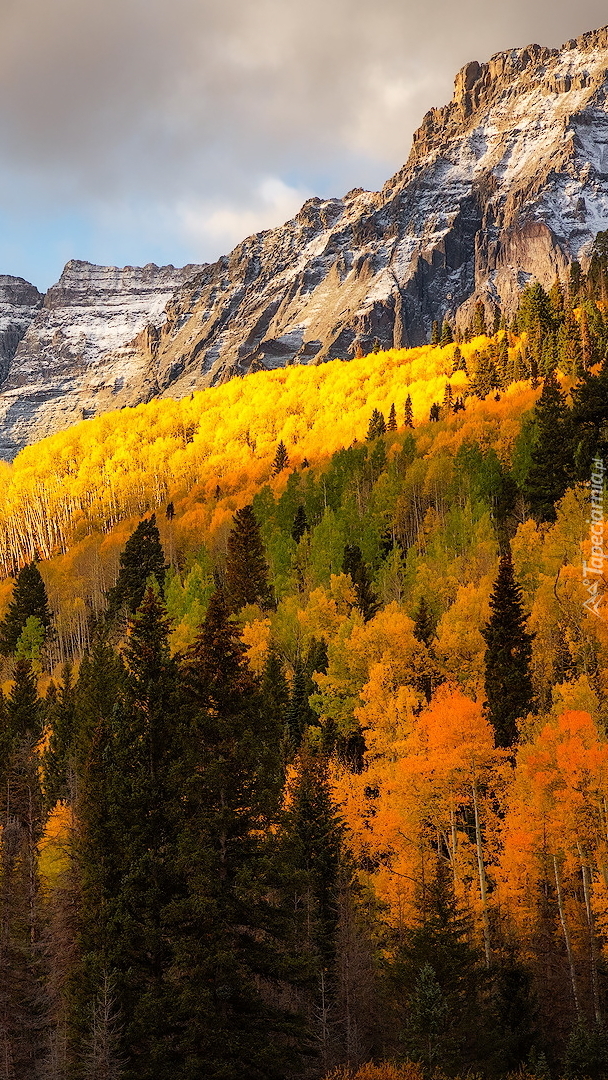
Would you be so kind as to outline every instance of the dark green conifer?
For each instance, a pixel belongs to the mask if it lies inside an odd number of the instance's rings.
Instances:
[[[404,423],[406,428],[413,428],[413,410],[411,396],[408,392],[405,403],[404,418]]]
[[[523,485],[523,493],[529,503],[533,515],[539,521],[554,521],[556,517],[555,504],[564,494],[572,477],[572,431],[571,418],[563,394],[553,372],[544,381],[543,390],[534,411],[535,439],[531,459],[531,466]]]
[[[129,614],[133,614],[142,602],[149,579],[154,578],[163,594],[165,575],[167,568],[155,516],[142,520],[128,540],[120,557],[118,577],[115,586],[108,592],[108,615],[113,618],[122,610]]]
[[[392,971],[396,999],[404,1004],[396,1009],[402,1032],[401,1047],[410,1059],[420,1062],[427,1069],[464,1070],[478,1066],[484,1055],[484,1039],[489,1033],[485,1029],[483,1007],[487,980],[477,951],[473,948],[470,923],[457,905],[447,863],[437,858],[433,877],[420,891],[417,902],[417,921],[397,951]]]
[[[297,509],[295,514],[291,532],[291,536],[295,543],[299,543],[302,538],[309,528],[307,517],[304,505],[300,504]]]
[[[345,545],[342,569],[343,573],[350,575],[354,587],[357,600],[357,605],[366,623],[380,610],[379,600],[372,588],[371,579],[368,569],[363,559],[360,548],[356,545]]]
[[[461,370],[467,373],[467,367],[466,362],[462,354],[460,347],[457,344],[453,352],[452,363],[452,375]]]
[[[389,414],[386,431],[397,431],[397,424],[395,404],[392,403]]]
[[[45,796],[50,807],[59,799],[67,801],[72,793],[74,786],[74,763],[75,713],[76,697],[71,664],[64,665],[61,682],[57,688],[52,683],[45,702],[46,723],[50,730],[49,738],[43,759]]]
[[[439,422],[441,414],[441,409],[439,404],[435,402],[431,406],[429,414],[429,422]]]
[[[491,616],[482,633],[486,643],[485,662],[485,687],[488,716],[495,730],[496,746],[510,748],[517,739],[517,721],[525,718],[536,707],[531,675],[532,642],[535,636],[526,630],[527,619],[523,609],[521,589],[515,580],[510,550],[500,558],[499,571],[490,600]]]
[[[272,465],[272,475],[275,476],[279,475],[289,464],[289,456],[283,440],[281,440],[278,445]]]
[[[225,582],[225,598],[230,613],[238,612],[244,605],[258,603],[265,610],[272,608],[274,600],[269,580],[264,548],[258,523],[251,505],[247,505],[234,514],[233,527],[228,537]]]
[[[33,562],[22,568],[17,576],[6,616],[0,624],[0,652],[6,656],[14,652],[28,618],[33,617],[39,619],[47,636],[51,631],[52,619],[45,586],[37,565]]]
[[[178,821],[178,853],[184,895],[173,904],[171,914],[175,927],[175,959],[171,969],[172,1005],[179,1018],[176,1042],[179,1080],[247,1076],[254,1080],[280,1080],[291,1062],[286,1030],[293,1019],[277,1005],[274,993],[265,998],[262,986],[272,987],[278,980],[281,960],[275,937],[281,922],[268,885],[267,843],[263,834],[278,817],[280,790],[269,778],[277,774],[271,758],[279,756],[278,735],[265,716],[259,686],[244,660],[239,630],[230,620],[220,592],[212,596],[201,633],[185,657],[180,725],[181,753],[174,773],[181,800]]]
[[[440,325],[437,320],[433,320],[432,325],[430,340],[430,345],[438,345],[440,341]]]
[[[368,442],[370,442],[386,433],[386,424],[384,416],[378,409],[374,408],[370,420],[366,438]]]
[[[426,599],[423,595],[419,601],[414,617],[414,628],[413,633],[415,638],[429,648],[436,635],[436,620],[428,606]]]
[[[440,345],[443,346],[447,345],[453,342],[453,336],[452,329],[449,323],[445,319],[442,324],[440,340]]]

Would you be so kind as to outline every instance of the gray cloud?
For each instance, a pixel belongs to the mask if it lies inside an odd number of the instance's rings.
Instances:
[[[112,259],[112,237],[131,237],[134,252],[175,249],[176,257],[211,258],[251,230],[286,218],[307,193],[340,194],[353,185],[376,186],[404,161],[423,111],[448,100],[455,72],[465,61],[536,41],[554,46],[606,21],[604,3],[588,0],[573,10],[570,0],[522,0],[489,8],[485,0],[438,0],[427,4],[406,0],[173,0],[0,0],[0,205],[16,224],[24,214],[51,221],[75,216],[86,224],[92,245]]]

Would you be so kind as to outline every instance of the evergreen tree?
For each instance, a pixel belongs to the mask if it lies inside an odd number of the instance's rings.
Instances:
[[[45,991],[48,978],[42,946],[42,918],[39,870],[39,844],[42,837],[44,821],[37,746],[41,734],[42,714],[30,663],[22,659],[15,664],[12,687],[2,715],[2,748],[5,754],[0,762],[0,910],[2,931],[0,942],[0,1042],[3,1073],[16,1080],[37,1075],[41,1062],[47,1021]]]
[[[452,376],[458,371],[464,371],[467,375],[467,367],[466,362],[458,345],[457,344],[453,352],[452,365]]]
[[[370,420],[366,438],[368,442],[370,442],[386,433],[386,423],[383,415],[378,409],[374,408]]]
[[[431,406],[429,414],[429,421],[434,422],[438,422],[440,418],[441,413],[441,409],[438,403],[434,402]]]
[[[244,605],[259,603],[262,608],[267,610],[273,607],[274,599],[268,577],[268,570],[259,526],[251,504],[234,513],[233,527],[228,537],[225,582],[226,603],[230,612],[238,612]]]
[[[287,714],[287,729],[289,745],[294,750],[298,750],[307,729],[312,726],[318,726],[319,718],[309,703],[311,695],[316,692],[317,686],[312,677],[317,672],[327,673],[328,663],[327,647],[324,639],[317,640],[312,637],[305,659],[298,658],[294,664],[293,679]]]
[[[142,520],[128,540],[120,557],[118,577],[115,586],[108,592],[108,615],[113,618],[123,609],[129,614],[133,614],[142,602],[149,579],[155,579],[162,594],[164,589],[166,566],[155,515]]]
[[[430,340],[430,345],[438,345],[440,341],[440,325],[437,320],[433,320],[432,324]]]
[[[380,608],[380,603],[372,587],[370,574],[362,556],[360,548],[356,545],[345,545],[342,570],[344,574],[349,574],[353,583],[357,600],[357,605],[366,623],[373,618]]]
[[[299,963],[299,988],[310,1035],[318,1049],[321,1067],[325,1070],[333,1063],[337,1037],[339,985],[338,964],[340,919],[343,897],[351,885],[352,873],[345,845],[345,828],[331,794],[326,760],[316,747],[316,741],[305,740],[296,761],[294,777],[290,786],[289,808],[284,816],[279,842],[283,865],[279,880],[281,891],[291,916],[289,951]]]
[[[574,445],[574,476],[580,480],[588,480],[592,463],[594,457],[608,458],[608,361],[605,359],[598,374],[584,373],[579,384],[572,391],[573,403],[571,417],[571,427]]]
[[[523,493],[529,503],[534,517],[539,521],[554,521],[556,517],[555,504],[564,494],[572,475],[572,432],[570,412],[555,377],[552,373],[545,379],[542,392],[534,411],[534,418],[536,435],[531,458],[531,466],[523,485]]]
[[[417,607],[414,618],[414,628],[413,633],[415,638],[429,648],[436,635],[436,620],[433,615],[428,606],[424,596],[422,596]]]
[[[413,412],[411,396],[408,392],[405,404],[404,419],[404,423],[406,428],[413,428]]]
[[[45,796],[51,806],[59,799],[67,801],[73,793],[74,783],[74,762],[73,755],[75,732],[75,710],[76,698],[71,665],[65,664],[62,673],[62,681],[58,687],[53,686],[47,695],[45,706],[46,722],[50,730],[48,742],[43,759]]]
[[[292,538],[296,544],[299,543],[302,538],[309,528],[307,517],[304,505],[300,504],[297,508],[292,527],[291,534]]]
[[[476,302],[472,328],[472,336],[476,337],[477,336],[486,335],[487,331],[485,313],[485,307],[483,301],[479,300]]]
[[[395,404],[392,402],[389,414],[386,431],[397,431],[397,424]]]
[[[170,905],[177,883],[173,837],[175,805],[171,785],[175,725],[170,721],[175,712],[177,668],[170,655],[168,641],[169,624],[161,598],[149,587],[139,608],[129,623],[126,646],[127,676],[120,699],[112,714],[104,719],[95,734],[76,808],[81,825],[78,858],[82,876],[81,938],[84,952],[84,977],[74,999],[90,1006],[97,999],[103,978],[112,971],[123,1030],[122,1050],[126,1058],[125,1076],[134,1080],[167,1080],[176,1074],[173,1033],[174,1013],[166,983],[172,957],[171,938],[164,923],[164,910]]]
[[[526,630],[526,617],[523,610],[521,589],[515,581],[510,551],[501,557],[498,574],[490,600],[491,616],[482,634],[486,643],[485,662],[485,688],[489,718],[494,727],[497,747],[511,747],[517,739],[517,720],[525,718],[536,707],[530,671],[531,665],[533,635]]]
[[[13,683],[6,704],[7,724],[11,746],[19,740],[30,737],[37,738],[42,734],[43,713],[41,703],[38,696],[37,682],[30,660],[22,659],[15,662],[13,673]]]
[[[266,998],[260,987],[279,981],[282,962],[276,939],[278,912],[268,895],[265,832],[278,815],[280,787],[275,784],[278,743],[275,721],[268,722],[257,683],[243,659],[243,648],[238,629],[229,619],[221,593],[213,595],[200,634],[185,658],[180,723],[181,753],[175,769],[176,787],[180,794],[178,825],[179,870],[185,886],[169,912],[175,926],[175,961],[171,968],[172,1001],[180,1019],[176,1039],[180,1080],[222,1080],[243,1075],[255,1080],[274,1080],[284,1076],[290,1056],[286,1033],[293,1028],[292,1018]]]
[[[0,624],[0,651],[5,657],[14,652],[20,637],[30,617],[38,619],[48,637],[51,629],[52,619],[45,586],[37,566],[33,561],[21,569],[16,579],[11,600],[5,617]]]
[[[487,982],[477,951],[472,947],[470,922],[459,909],[447,866],[438,858],[433,878],[420,892],[417,901],[416,923],[396,952],[392,973],[396,1001],[402,1000],[404,1008],[397,1007],[397,1021],[401,1031],[401,1046],[409,1058],[419,1062],[432,1070],[438,1068],[461,1072],[479,1067],[483,1062],[490,1041],[484,1007]]]
[[[453,409],[453,396],[451,384],[448,382],[445,387],[444,396],[442,407],[446,413],[450,413]]]
[[[449,323],[445,319],[442,324],[440,340],[440,345],[443,346],[453,343],[453,336],[452,329]]]
[[[289,464],[289,456],[287,450],[283,441],[281,440],[278,445],[272,465],[272,475],[275,476],[279,475]]]

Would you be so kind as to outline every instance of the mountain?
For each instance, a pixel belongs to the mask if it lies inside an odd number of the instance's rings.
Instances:
[[[57,284],[44,295],[20,278],[0,277],[0,420],[0,457],[11,458],[20,447],[85,417],[125,405],[123,388],[129,385],[129,402],[145,400],[156,391],[147,384],[145,371],[131,369],[133,349],[128,346],[144,329],[147,336],[154,333],[166,317],[163,309],[177,288],[202,269],[195,264],[179,269],[149,264],[142,268],[101,267],[75,260],[68,262]],[[102,360],[110,352],[113,358],[109,365]]]
[[[608,228],[608,28],[602,28],[554,50],[534,45],[497,54],[484,64],[471,62],[457,74],[452,102],[427,114],[414,137],[410,158],[380,192],[351,191],[342,199],[310,199],[291,222],[248,238],[214,264],[176,271],[172,267],[116,270],[71,262],[47,297],[17,349],[0,395],[0,452],[7,457],[19,446],[86,416],[161,395],[178,396],[250,371],[368,353],[377,339],[382,347],[415,345],[426,341],[433,321],[446,317],[467,324],[476,300],[511,311],[520,287],[532,277],[549,286],[574,258],[586,263],[596,232]]]

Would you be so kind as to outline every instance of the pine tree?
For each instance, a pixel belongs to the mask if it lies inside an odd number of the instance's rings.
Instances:
[[[452,329],[449,323],[445,319],[442,324],[440,340],[440,345],[443,346],[453,343],[453,336]]]
[[[278,445],[272,465],[272,475],[275,476],[279,475],[289,464],[289,456],[287,450],[283,441],[281,440]]]
[[[0,651],[5,657],[14,652],[28,619],[33,617],[39,620],[47,638],[50,634],[52,622],[45,585],[36,564],[32,562],[21,569],[15,582],[12,598],[9,604],[7,614],[0,624]]]
[[[108,614],[112,619],[123,609],[129,614],[133,614],[142,602],[149,579],[154,579],[163,594],[166,569],[165,559],[155,516],[149,518],[141,521],[127,542],[120,557],[118,578],[115,585],[108,593]]]
[[[444,394],[444,397],[442,405],[443,410],[448,413],[453,410],[453,397],[452,388],[450,383],[446,383]]]
[[[284,817],[279,840],[283,866],[279,881],[288,910],[292,911],[289,947],[300,963],[301,977],[300,993],[311,1037],[318,1048],[321,1066],[325,1070],[330,1066],[336,1042],[337,1012],[339,992],[338,963],[340,917],[344,893],[348,891],[353,876],[345,845],[345,828],[333,799],[329,783],[327,761],[319,751],[315,741],[305,740],[295,764],[295,773],[291,783],[289,807]]]
[[[350,575],[354,587],[357,600],[357,605],[365,622],[370,621],[380,608],[379,600],[372,588],[371,579],[368,569],[363,559],[360,548],[356,545],[345,545],[342,569],[343,573]]]
[[[552,373],[545,379],[542,392],[534,411],[534,418],[536,435],[531,458],[531,466],[523,485],[523,492],[530,505],[532,513],[538,521],[554,521],[556,517],[555,504],[564,494],[572,476],[572,431],[570,413],[555,377]]]
[[[458,371],[464,371],[467,375],[467,367],[466,362],[462,354],[460,347],[456,344],[452,358],[452,376]]]
[[[440,341],[440,325],[437,320],[433,320],[432,324],[430,340],[430,345],[438,345]]]
[[[67,801],[73,793],[74,779],[75,702],[76,698],[71,664],[65,664],[60,685],[49,690],[45,704],[46,722],[50,730],[47,747],[43,759],[45,797],[50,806],[60,799]]]
[[[295,514],[291,532],[291,536],[295,543],[299,543],[302,538],[309,528],[307,517],[304,505],[300,504],[297,509]]]
[[[15,663],[12,687],[2,715],[2,748],[5,754],[0,762],[0,910],[2,930],[0,945],[0,1039],[2,1070],[11,1079],[38,1075],[46,1035],[45,985],[48,978],[42,946],[42,918],[39,870],[39,845],[43,832],[44,821],[37,746],[41,733],[42,713],[30,664],[25,660]]]
[[[81,783],[77,809],[80,825],[78,861],[82,876],[81,938],[84,946],[85,977],[77,996],[95,1002],[103,975],[112,972],[123,1027],[122,1048],[128,1062],[127,1075],[138,1080],[168,1080],[175,1075],[172,1040],[174,1016],[167,987],[172,942],[164,923],[164,911],[170,906],[177,884],[173,835],[176,802],[171,789],[171,767],[174,760],[177,667],[169,652],[168,637],[170,625],[161,599],[150,586],[128,626],[126,647],[127,675],[120,701],[95,733],[85,781]]]
[[[437,422],[440,420],[441,410],[440,405],[436,402],[431,405],[429,416],[429,422]]]
[[[267,610],[273,607],[274,600],[268,577],[268,570],[259,526],[251,504],[234,513],[233,527],[228,537],[225,582],[226,601],[230,612],[238,612],[244,605],[259,603],[262,608]]]
[[[430,1068],[462,1071],[479,1067],[483,1061],[487,1032],[483,1007],[486,978],[478,954],[471,944],[471,927],[458,906],[447,866],[437,858],[433,879],[418,893],[416,922],[397,951],[392,970],[395,1000],[404,1002],[405,1009],[397,1008],[397,1020],[402,1032],[401,1045],[408,1057]]]
[[[482,634],[486,643],[485,662],[485,687],[488,715],[495,731],[496,745],[500,747],[511,747],[517,739],[517,719],[523,719],[534,710],[535,702],[531,676],[532,642],[535,636],[526,630],[526,618],[523,608],[521,589],[515,581],[511,555],[508,551],[501,557],[498,574],[490,600],[491,616]]]
[[[404,419],[404,423],[406,428],[413,428],[413,412],[411,396],[408,392],[405,404]]]
[[[471,329],[473,337],[486,335],[487,331],[485,313],[485,307],[483,301],[479,300],[475,303],[475,308],[472,327]]]
[[[279,746],[274,722],[269,726],[256,680],[245,663],[238,628],[230,621],[220,592],[213,595],[200,634],[186,655],[182,678],[182,702],[180,710],[180,754],[175,771],[176,787],[180,794],[178,825],[179,872],[183,882],[182,897],[173,904],[170,914],[175,928],[175,960],[171,969],[171,1001],[179,1019],[175,1044],[180,1080],[214,1080],[245,1075],[253,1080],[280,1080],[291,1058],[285,1031],[293,1019],[265,998],[261,986],[278,980],[281,965],[276,933],[281,921],[267,884],[267,844],[263,836],[279,813],[280,786],[274,783]]]
[[[389,414],[386,431],[397,431],[397,424],[395,404],[392,402]]]
[[[383,414],[378,409],[374,408],[370,420],[366,438],[368,442],[370,442],[386,433],[386,423]]]
[[[415,638],[429,648],[436,635],[436,621],[426,602],[426,598],[422,595],[417,607],[414,618],[414,628],[413,633]]]

